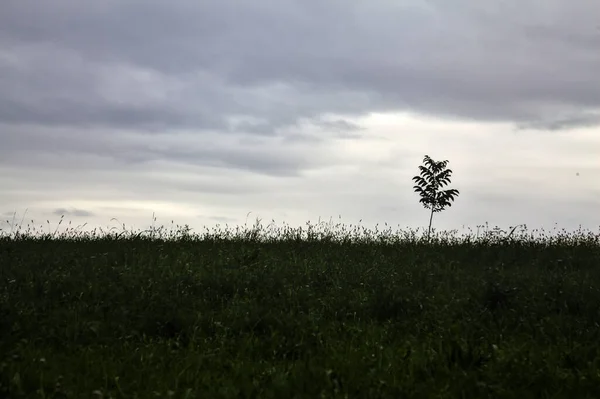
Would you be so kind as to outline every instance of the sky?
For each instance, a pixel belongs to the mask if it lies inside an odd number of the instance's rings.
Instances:
[[[197,232],[208,226],[252,224],[256,218],[279,225],[303,226],[324,221],[365,226],[390,225],[405,229],[427,228],[430,213],[421,206],[412,181],[425,155],[450,162],[452,187],[461,192],[451,206],[433,217],[436,229],[465,231],[487,223],[505,229],[522,223],[532,229],[600,230],[600,2],[585,0],[505,0],[488,3],[474,0],[376,0],[351,2],[338,0],[108,0],[3,0],[0,23],[0,228],[6,231],[21,221],[55,227],[62,216],[73,225],[143,229],[151,225],[188,225]]]

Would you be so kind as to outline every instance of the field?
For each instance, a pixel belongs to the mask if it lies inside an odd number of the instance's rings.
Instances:
[[[133,233],[67,231],[61,234],[6,233],[0,239],[0,398],[511,398],[600,398],[600,235],[587,232],[549,236],[522,231],[510,237],[488,234],[457,238],[450,234],[437,234],[429,241],[413,232],[370,231],[356,226],[277,228],[257,224],[251,228],[215,230],[193,235],[187,228]]]

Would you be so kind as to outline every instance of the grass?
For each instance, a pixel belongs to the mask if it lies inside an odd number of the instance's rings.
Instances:
[[[489,232],[479,237],[439,234],[429,241],[412,232],[373,231],[356,226],[263,227],[259,222],[251,228],[217,229],[194,235],[187,226],[168,231],[162,228],[136,233],[67,230],[63,233],[7,232],[0,236],[0,398],[539,398],[600,398],[600,236],[583,232],[535,237],[524,230],[507,238]]]

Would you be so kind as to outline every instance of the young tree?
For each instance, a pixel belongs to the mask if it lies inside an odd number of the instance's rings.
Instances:
[[[419,166],[420,176],[413,177],[412,180],[417,184],[413,188],[421,197],[420,201],[426,209],[431,209],[428,233],[428,240],[430,237],[432,221],[434,212],[441,212],[446,206],[450,207],[452,202],[459,193],[456,189],[441,190],[442,187],[449,184],[452,170],[446,168],[449,160],[436,162],[426,154],[423,160],[424,165]]]

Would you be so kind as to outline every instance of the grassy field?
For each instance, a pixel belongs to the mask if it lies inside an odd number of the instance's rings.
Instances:
[[[225,229],[193,234],[186,228],[122,234],[107,232],[49,234],[5,233],[0,239],[0,398],[485,398],[600,398],[600,235],[584,232],[547,237],[522,231],[508,239],[490,234],[457,238],[450,234],[438,234],[429,242],[412,232],[372,231],[353,226],[282,228],[256,226],[246,229]]]

